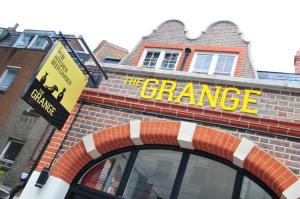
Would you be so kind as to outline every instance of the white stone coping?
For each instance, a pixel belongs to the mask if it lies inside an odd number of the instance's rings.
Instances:
[[[64,199],[69,189],[70,185],[61,179],[50,175],[45,185],[41,188],[36,187],[35,184],[40,174],[40,172],[38,172],[34,171],[31,176],[22,193],[20,197],[20,199]]]
[[[88,154],[94,159],[96,159],[101,156],[101,155],[97,149],[96,148],[93,137],[93,134],[89,134],[82,138],[82,139],[84,146]]]
[[[255,144],[247,139],[243,137],[239,145],[235,151],[233,155],[233,163],[241,168],[243,168],[243,164],[245,160],[253,148],[254,148]]]
[[[178,135],[177,139],[180,146],[180,147],[194,150],[193,142],[193,138],[196,130],[197,125],[198,124],[189,122],[181,121]]]
[[[110,72],[128,73],[130,74],[148,76],[153,76],[163,78],[184,80],[193,81],[202,81],[214,83],[219,84],[228,84],[242,86],[252,88],[276,89],[285,89],[283,90],[288,91],[300,92],[300,84],[283,81],[277,81],[257,79],[237,77],[226,76],[222,75],[212,75],[195,73],[180,71],[159,70],[155,70],[143,67],[115,64],[101,63],[105,71]]]
[[[297,181],[290,186],[284,191],[283,192],[281,196],[281,199],[299,199],[300,197],[300,179],[297,180]]]
[[[130,137],[132,141],[135,145],[142,145],[144,144],[141,139],[140,136],[140,129],[141,121],[139,120],[132,120],[134,121],[130,121]]]

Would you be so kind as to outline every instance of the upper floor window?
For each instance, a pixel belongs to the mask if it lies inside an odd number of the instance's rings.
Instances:
[[[50,36],[54,34],[53,32],[34,31],[24,31],[19,37],[15,44],[14,43],[14,47],[25,48],[37,49],[41,49],[42,50],[46,48],[48,44],[47,36]]]
[[[3,166],[7,167],[11,167],[12,164],[15,160],[20,151],[24,144],[25,143],[21,141],[16,139],[10,138],[9,139],[1,154],[0,155],[0,164]]]
[[[156,66],[158,58],[159,58],[160,52],[149,51],[149,53],[148,51],[142,65],[145,66],[152,67],[154,68]]]
[[[16,76],[17,72],[19,69],[19,67],[15,67],[9,66],[1,76],[0,79],[0,91],[6,91],[12,83],[14,79]]]
[[[231,73],[233,66],[235,58],[235,56],[229,55],[219,55],[218,58],[217,65],[216,63],[215,73],[226,74],[231,74]]]
[[[212,60],[213,55],[211,54],[198,54],[194,65],[194,72],[208,73],[209,71]]]
[[[171,70],[175,69],[176,64],[178,59],[179,53],[165,53],[165,55],[162,63],[160,68],[162,69]]]
[[[237,55],[235,54],[220,54],[208,53],[204,53],[200,52],[202,53],[195,53],[192,62],[190,69],[191,72],[196,72],[210,74],[214,74],[231,75],[231,77],[234,73],[235,68],[237,60]]]
[[[140,61],[139,66],[141,66],[158,69],[169,70],[175,70],[179,60],[180,52],[178,51],[168,50],[150,49],[146,49],[143,54]]]
[[[115,58],[106,57],[103,62],[106,63],[116,64],[120,63],[121,59]]]

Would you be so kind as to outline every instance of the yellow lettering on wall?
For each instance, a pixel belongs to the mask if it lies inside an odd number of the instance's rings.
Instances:
[[[142,81],[145,79],[141,78],[137,78],[136,86],[138,87],[142,86]]]
[[[144,83],[140,93],[141,98],[149,99],[153,98],[156,94],[157,90],[158,89],[154,87],[150,87],[149,90],[150,91],[151,91],[150,95],[146,95],[146,93],[145,93],[149,84],[151,83],[155,83],[153,84],[158,85],[159,83],[160,82],[156,79],[152,78],[148,79],[144,82]]]
[[[211,106],[211,107],[216,108],[219,94],[222,87],[220,86],[216,86],[215,89],[216,87],[215,95],[213,96],[209,87],[207,86],[209,85],[204,84],[203,83],[202,88],[198,104],[198,106],[203,106],[203,101],[205,96],[207,96],[209,102]]]
[[[163,93],[167,93],[169,94],[168,96],[168,100],[169,102],[173,102],[173,99],[174,91],[176,88],[176,82],[171,80],[162,80],[162,84],[159,91],[158,96],[157,95],[156,100],[162,100]],[[170,85],[169,89],[168,87],[167,89],[167,85]]]
[[[221,94],[222,86],[209,87],[207,84],[203,84],[200,92],[199,101],[195,102],[194,86],[193,82],[187,83],[182,90],[176,90],[180,93],[174,100],[174,93],[176,89],[177,83],[176,81],[168,80],[160,80],[153,78],[146,79],[126,76],[124,79],[124,84],[137,87],[141,86],[140,97],[146,99],[163,100],[163,94],[166,98],[170,102],[182,103],[184,97],[189,99],[188,103],[191,105],[204,106],[204,101],[206,98],[211,108],[216,108],[218,103],[220,108],[221,109],[230,111],[234,111],[241,107],[240,112],[254,114],[258,114],[258,109],[249,109],[249,104],[256,104],[257,100],[251,98],[251,94],[260,95],[262,92],[258,90],[251,90],[249,89],[241,90],[237,88],[229,87],[225,88]],[[38,101],[42,99],[42,94],[37,91],[33,91],[31,95],[34,100]],[[48,106],[45,103],[44,106]],[[242,95],[244,91],[244,96]]]
[[[128,80],[129,82],[130,77],[126,76],[125,76],[124,80],[124,84],[127,85],[129,85]]]
[[[175,100],[175,102],[180,103],[183,97],[189,97],[190,101],[189,99],[189,104],[191,105],[195,105],[194,91],[193,84],[192,82],[189,82],[185,87],[180,94]]]
[[[228,99],[234,103],[230,106],[227,106],[226,104],[226,100],[228,96],[228,95],[229,92],[233,92],[238,95],[240,95],[241,91],[239,89],[231,87],[227,87],[229,88],[225,88],[222,94],[221,100],[220,103],[220,107],[225,110],[233,111],[237,109],[239,104],[240,99],[236,97],[231,96],[231,97]]]
[[[256,104],[257,102],[257,100],[253,99],[250,98],[251,93],[252,94],[261,95],[261,91],[257,90],[253,90],[245,89],[244,99],[243,102],[242,107],[240,111],[246,113],[248,113],[257,114],[258,110],[259,109],[249,109],[248,106],[249,103]]]

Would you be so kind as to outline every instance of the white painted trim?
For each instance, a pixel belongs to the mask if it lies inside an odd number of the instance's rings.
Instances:
[[[20,68],[22,67],[18,66],[7,65],[7,69],[18,70],[22,69]]]
[[[181,121],[178,135],[177,139],[180,146],[180,147],[190,149],[194,149],[193,143],[192,143],[194,135],[196,130],[197,124],[183,121]]]
[[[243,164],[246,158],[249,154],[255,145],[254,143],[243,137],[239,145],[235,151],[233,155],[233,163],[241,168],[243,168]]]
[[[189,68],[189,72],[191,72],[203,74],[218,75],[223,75],[221,74],[215,73],[215,69],[220,55],[223,55],[234,56],[234,60],[232,68],[229,76],[234,76],[235,71],[237,63],[238,57],[239,55],[236,53],[218,53],[203,51],[196,51],[193,55],[192,61],[190,66]],[[197,58],[198,55],[202,55],[201,54],[213,55],[212,60],[210,64],[208,73],[194,72],[194,69]]]
[[[5,71],[1,74],[0,75],[0,90],[5,91],[8,89],[13,82],[16,76],[18,71],[21,67],[15,66],[7,66]],[[12,79],[9,85],[7,86],[9,87],[5,87],[2,85],[5,78],[7,78],[8,71],[14,71],[16,72],[14,77]]]
[[[70,186],[70,185],[61,179],[56,177],[50,176],[49,177],[45,185],[41,188],[36,187],[35,184],[40,174],[40,172],[38,172],[34,171],[31,176],[20,197],[20,199],[64,199]]]
[[[284,191],[282,192],[281,199],[299,199],[300,197],[300,179],[297,180],[297,181],[290,186]]]
[[[176,71],[179,60],[180,60],[181,52],[180,50],[167,49],[153,48],[145,48],[139,61],[138,66],[145,68],[154,69],[160,71]],[[166,53],[178,53],[178,57],[175,66],[173,70],[169,70],[163,69],[160,68]],[[160,53],[155,66],[153,68],[145,66],[143,66],[143,63],[146,56],[149,51],[155,52],[159,52]]]
[[[95,143],[93,138],[93,134],[89,134],[82,138],[82,139],[85,149],[90,156],[94,159],[96,159],[100,157],[101,155],[97,149],[96,148]]]
[[[139,120],[132,120],[134,121],[130,121],[130,137],[132,141],[135,145],[142,145],[144,144],[141,139],[140,136],[140,125],[141,121]]]

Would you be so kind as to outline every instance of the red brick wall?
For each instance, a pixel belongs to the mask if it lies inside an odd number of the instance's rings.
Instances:
[[[0,105],[1,103],[0,110],[0,126],[2,125],[10,112],[13,108],[20,96],[20,95],[29,79],[32,77],[33,72],[37,69],[46,52],[44,51],[32,50],[24,49],[10,48],[0,47],[0,76],[3,74],[7,66],[17,66],[22,68],[18,71],[16,76],[14,80],[8,89],[8,90],[3,93],[0,93]]]
[[[268,119],[280,120],[281,121],[292,122],[296,123],[295,126],[299,126],[300,122],[300,92],[283,90],[285,89],[269,89],[242,87],[239,86],[238,82],[227,84],[219,84],[201,80],[202,79],[191,81],[187,78],[183,78],[179,79],[171,79],[176,81],[177,81],[177,88],[173,95],[175,99],[183,89],[187,82],[194,82],[195,99],[199,99],[202,84],[206,84],[210,87],[220,86],[224,87],[234,87],[241,90],[246,89],[262,90],[262,95],[252,97],[257,100],[256,104],[251,105],[252,108],[256,108],[260,111],[256,114],[248,114],[239,112],[239,110],[233,111],[224,111],[217,105],[216,109],[211,108],[206,98],[202,107],[203,108],[196,106],[189,106],[187,99],[183,100],[181,104],[183,109],[194,109],[199,114],[203,113],[208,114],[215,113],[224,115],[225,120],[231,113],[238,114],[234,117],[240,118],[242,114],[245,120],[248,116],[255,117],[251,122],[255,122],[259,119],[267,123],[271,122]],[[169,106],[169,110],[172,108],[167,100],[167,94],[163,94],[163,101],[157,101],[153,99],[145,100],[140,98],[141,87],[137,87],[124,85],[125,76],[143,78],[143,79],[154,77],[151,75],[136,75],[112,72],[108,72],[109,79],[101,82],[99,89],[102,93],[106,93],[114,95],[120,95],[121,92],[123,97],[128,97],[136,99],[136,101],[141,102],[147,101],[149,103],[155,104],[167,103],[161,106]],[[244,97],[242,93],[239,100],[242,101]],[[276,121],[276,125],[272,125],[272,127],[279,127]],[[157,78],[158,80],[167,79],[171,78]],[[178,103],[173,103],[175,108]],[[214,93],[213,88],[211,93]],[[300,136],[300,132],[297,132]]]
[[[96,57],[98,61],[102,62],[104,61],[106,57],[111,58],[113,58],[120,59],[120,60],[128,54],[128,52],[127,50],[115,45],[108,42],[104,40],[99,45],[94,51],[95,57]],[[91,62],[91,59],[90,60]]]

